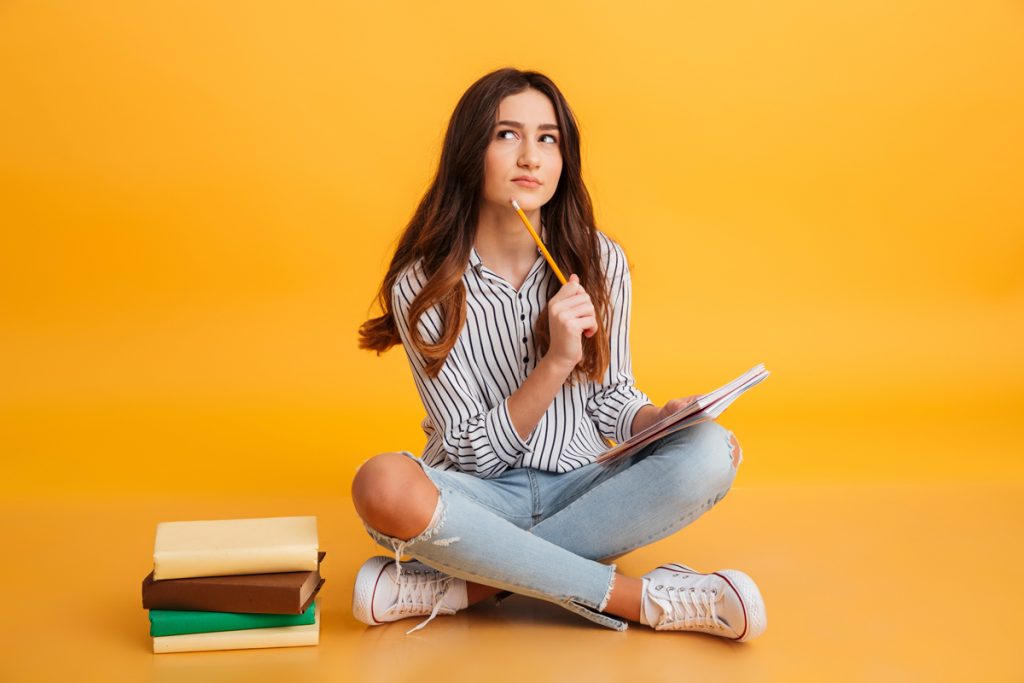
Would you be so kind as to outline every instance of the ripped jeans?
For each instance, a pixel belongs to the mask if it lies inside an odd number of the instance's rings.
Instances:
[[[616,565],[601,563],[666,537],[689,524],[728,494],[743,454],[730,431],[710,420],[668,435],[632,455],[607,465],[592,463],[563,474],[527,468],[510,469],[495,478],[485,479],[453,470],[439,470],[428,466],[409,452],[402,453],[418,462],[440,493],[431,521],[422,533],[408,540],[387,536],[364,524],[372,539],[395,553],[398,562],[404,553],[435,569],[455,577],[555,603],[603,626],[625,631],[628,622],[603,613],[613,587]]]

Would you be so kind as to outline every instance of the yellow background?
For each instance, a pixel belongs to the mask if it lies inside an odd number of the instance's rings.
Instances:
[[[54,679],[63,665],[75,680],[224,680],[223,676],[337,680],[340,671],[377,683],[387,679],[398,647],[407,666],[435,667],[434,644],[498,656],[510,639],[543,649],[553,671],[604,680],[618,663],[667,681],[666,651],[700,671],[716,667],[738,680],[873,680],[1020,680],[1020,594],[987,593],[1018,582],[1024,475],[1020,424],[1024,401],[1024,6],[1009,0],[952,4],[910,0],[654,3],[130,2],[9,0],[0,4],[0,449],[3,459],[4,575],[26,617],[1,638],[20,656],[0,664],[11,680]],[[356,329],[368,316],[395,242],[435,171],[447,119],[459,97],[476,78],[502,65],[541,70],[559,83],[581,123],[585,174],[601,228],[622,243],[631,259],[634,287],[633,351],[638,384],[657,401],[709,391],[762,361],[773,374],[721,416],[745,448],[742,472],[725,504],[685,533],[622,560],[634,576],[665,560],[749,570],[765,592],[771,625],[763,639],[746,647],[682,636],[673,646],[637,626],[621,637],[585,628],[556,607],[525,601],[439,620],[412,640],[400,636],[410,623],[366,629],[352,619],[347,602],[357,567],[378,549],[364,534],[346,497],[355,466],[378,451],[422,448],[421,407],[401,348],[379,357],[356,348]],[[137,585],[149,569],[153,528],[159,520],[318,514],[327,561],[322,646],[285,651],[152,657]],[[504,670],[519,681],[532,675],[525,659]],[[978,600],[997,606],[975,621]],[[467,672],[494,664],[466,660]]]
[[[0,432],[11,467],[1,485],[12,494],[49,491],[338,489],[361,460],[383,450],[422,449],[422,409],[400,348],[379,358],[356,348],[356,329],[367,316],[392,249],[436,167],[445,124],[458,97],[478,76],[504,65],[542,70],[560,85],[581,122],[585,173],[600,227],[625,245],[634,273],[633,359],[639,385],[657,401],[710,390],[761,361],[774,374],[722,417],[747,448],[747,480],[1022,477],[1020,453],[999,445],[1024,406],[1024,158],[1021,9],[1018,3],[729,3],[681,8],[667,3],[627,12],[602,3],[427,7],[416,4],[308,2],[274,8],[250,3],[14,2],[0,9],[0,170],[3,207]],[[905,452],[919,438],[935,448]]]

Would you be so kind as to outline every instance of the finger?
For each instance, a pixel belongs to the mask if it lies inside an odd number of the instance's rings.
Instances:
[[[567,289],[571,292],[575,293],[583,290],[583,286],[580,282],[579,278],[576,274],[572,274],[563,286],[563,289]]]
[[[696,397],[687,397],[685,398],[681,398],[673,399],[666,405],[667,407],[671,406],[671,412],[677,412],[684,409],[692,404],[692,400]]]
[[[591,315],[595,314],[595,309],[591,302],[587,301],[582,301],[574,305],[566,305],[560,310],[571,313],[577,316],[585,314],[589,314]]]
[[[585,330],[593,328],[596,329],[596,318],[592,315],[581,315],[572,318],[568,318],[564,324],[565,327],[576,330],[581,332]]]
[[[557,315],[573,308],[578,304],[572,297],[564,297],[560,298],[556,295],[549,304],[548,308],[550,316],[557,316]]]
[[[596,319],[592,316],[587,316],[574,319],[569,326],[572,331],[576,334],[581,334],[585,331],[591,328],[596,328]]]
[[[551,307],[549,314],[553,319],[560,320],[570,320],[585,315],[595,315],[595,309],[589,301],[581,300],[574,305],[571,301],[563,301]]]
[[[567,315],[565,319],[569,325],[582,326],[581,329],[588,327],[583,322],[592,323],[596,323],[596,317],[592,311],[582,311],[577,313],[573,312]]]
[[[589,294],[581,288],[566,299],[575,303],[579,301],[591,301]]]
[[[695,403],[697,397],[694,396],[683,398],[675,399],[671,402],[675,404],[674,411],[681,411],[687,409]]]
[[[550,300],[552,302],[564,300],[572,297],[582,291],[578,283],[568,282],[560,288]]]
[[[592,300],[590,296],[585,292],[581,290],[571,297],[570,300],[574,302],[574,304],[583,301],[590,303]]]

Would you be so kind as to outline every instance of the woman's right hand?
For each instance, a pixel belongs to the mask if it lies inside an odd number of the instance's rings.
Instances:
[[[592,336],[597,328],[595,312],[591,299],[580,284],[577,276],[573,273],[566,283],[548,302],[548,319],[550,339],[549,349],[546,356],[563,366],[570,372],[583,359],[583,349],[581,335],[586,331],[588,336]]]

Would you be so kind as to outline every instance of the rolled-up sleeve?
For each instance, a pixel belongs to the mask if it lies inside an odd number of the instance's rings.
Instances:
[[[399,278],[392,289],[392,309],[417,388],[429,419],[441,438],[447,459],[462,471],[484,478],[494,477],[518,463],[531,448],[519,435],[512,422],[506,397],[495,405],[488,406],[471,373],[454,349],[449,355],[436,378],[431,378],[425,371],[426,361],[411,343],[408,313],[412,302],[423,283],[417,281],[416,276],[411,270],[406,276]],[[441,321],[439,310],[435,307],[424,314],[419,321],[418,330],[423,340],[429,344],[435,343],[440,339]]]
[[[603,436],[620,444],[631,437],[633,419],[641,408],[652,403],[649,397],[636,387],[632,371],[629,338],[631,310],[631,280],[625,255],[621,247],[609,240],[606,256],[605,271],[610,293],[612,312],[610,323],[610,363],[602,382],[594,385],[586,407],[588,413]]]

